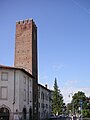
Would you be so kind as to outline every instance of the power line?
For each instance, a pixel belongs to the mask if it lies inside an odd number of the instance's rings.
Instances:
[[[77,1],[73,0],[71,1],[77,6],[82,9],[87,13],[90,14],[90,9],[88,9],[79,4]]]

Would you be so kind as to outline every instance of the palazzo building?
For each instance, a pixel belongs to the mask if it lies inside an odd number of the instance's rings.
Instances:
[[[44,119],[45,120],[49,118],[52,113],[52,92],[53,94],[52,90],[48,89],[47,84],[44,86],[40,84],[38,84],[38,112],[39,120],[43,120]]]
[[[33,83],[32,85],[34,77],[29,73],[22,68],[11,67],[7,66],[0,66],[0,120],[2,119],[3,120],[14,120],[16,115],[21,119],[27,119],[31,120],[33,117],[33,112],[32,114],[33,108],[33,97],[32,99],[33,93],[32,89],[33,87]]]

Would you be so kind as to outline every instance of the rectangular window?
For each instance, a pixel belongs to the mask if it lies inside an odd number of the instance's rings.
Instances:
[[[44,103],[41,103],[41,108],[44,108]]]
[[[26,77],[24,75],[24,84],[26,84]]]
[[[26,101],[26,89],[24,89],[24,101]]]
[[[40,90],[38,93],[38,97],[40,100]]]
[[[30,90],[30,99],[29,97],[30,101],[31,103],[32,101],[32,94]]]
[[[2,72],[1,75],[1,80],[4,81],[8,81],[8,72]]]
[[[29,84],[30,82],[30,87],[32,87],[32,81],[29,77],[29,82],[30,80]]]
[[[27,102],[29,105],[29,78],[28,76],[27,87]]]
[[[8,88],[5,86],[1,86],[1,99],[3,99],[7,100],[8,98]]]
[[[38,107],[40,108],[40,103],[38,103]]]
[[[46,108],[48,109],[48,104],[46,104]]]

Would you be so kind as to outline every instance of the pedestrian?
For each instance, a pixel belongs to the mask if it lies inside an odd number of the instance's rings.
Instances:
[[[72,116],[72,120],[73,120],[73,114]]]
[[[18,110],[16,110],[16,113],[14,115],[14,120],[19,120]]]

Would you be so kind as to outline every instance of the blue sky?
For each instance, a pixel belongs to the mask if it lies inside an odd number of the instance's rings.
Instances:
[[[39,79],[39,83],[43,84],[43,85],[47,83],[49,88],[53,88],[55,77],[57,78],[58,85],[64,97],[66,103],[67,102],[71,101],[68,97],[69,94],[73,92],[74,93],[78,91],[79,90],[85,92],[86,96],[90,96],[90,0],[6,0],[0,0],[0,49],[1,47],[0,54],[0,64],[2,64],[12,66],[14,62],[14,58],[15,36],[15,29],[16,21],[22,20],[24,19],[33,18],[37,26],[38,30],[38,67]]]

